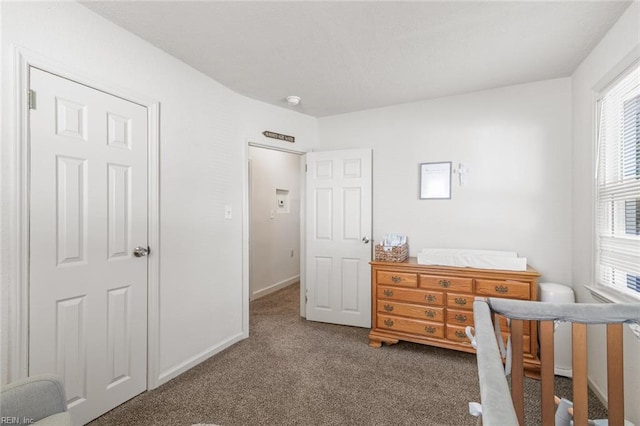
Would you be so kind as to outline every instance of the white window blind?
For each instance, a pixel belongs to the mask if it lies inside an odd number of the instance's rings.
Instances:
[[[598,107],[598,150],[596,196],[596,275],[598,284],[640,299],[640,63],[636,63],[632,69],[611,85],[600,97]]]

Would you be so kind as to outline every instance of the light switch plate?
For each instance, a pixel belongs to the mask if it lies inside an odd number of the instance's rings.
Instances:
[[[225,205],[225,209],[224,216],[225,219],[232,219],[232,209],[231,205]]]

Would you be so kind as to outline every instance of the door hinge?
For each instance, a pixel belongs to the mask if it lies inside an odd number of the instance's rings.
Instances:
[[[31,110],[35,110],[36,108],[36,93],[35,91],[30,89],[28,92],[27,100],[28,102],[28,109]]]

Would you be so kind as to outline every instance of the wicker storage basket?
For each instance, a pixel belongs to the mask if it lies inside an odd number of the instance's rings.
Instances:
[[[408,244],[405,243],[399,246],[385,246],[378,244],[375,245],[375,261],[396,262],[403,262],[407,259],[408,255]]]

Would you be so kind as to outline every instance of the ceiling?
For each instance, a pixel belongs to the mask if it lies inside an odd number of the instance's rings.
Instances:
[[[629,5],[630,1],[542,1],[538,2],[468,1],[419,2],[375,1],[340,2],[336,1],[196,1],[83,1],[85,6],[179,59],[238,93],[251,98],[319,117],[535,81],[569,76],[602,38]],[[289,95],[299,95],[303,101],[296,107],[288,107],[285,98]]]

